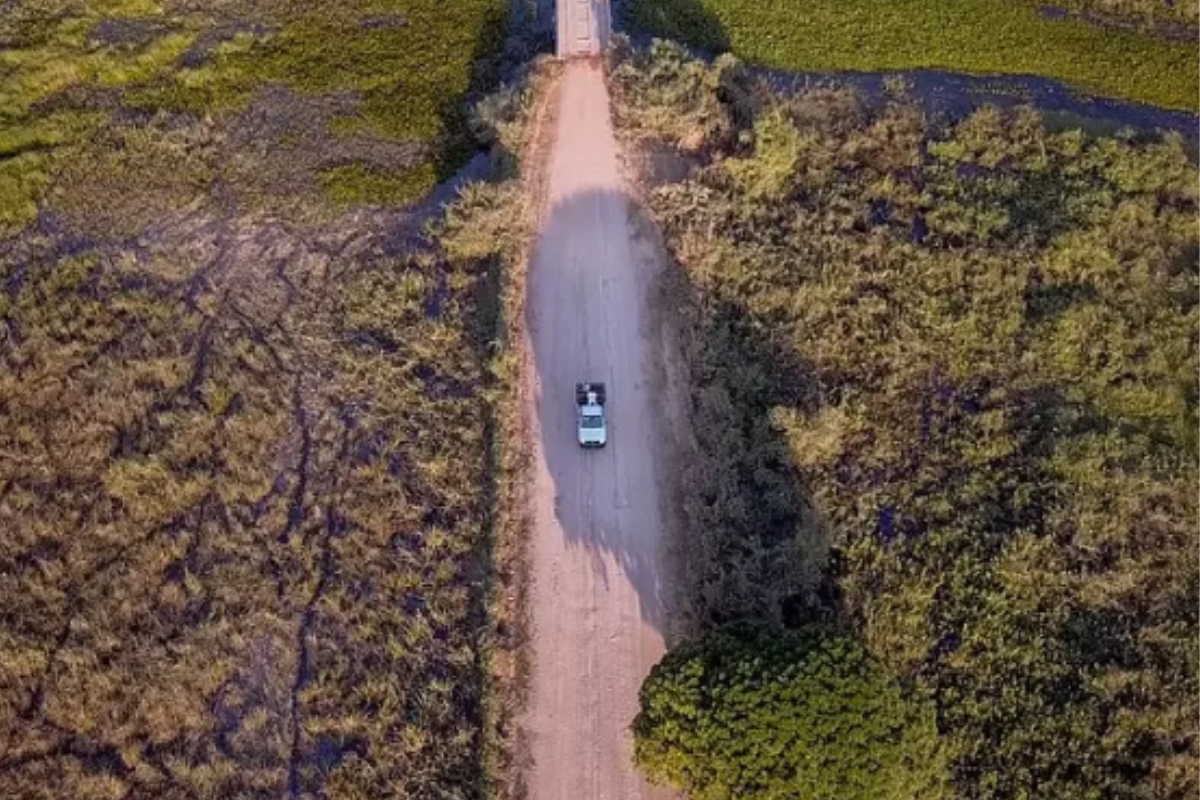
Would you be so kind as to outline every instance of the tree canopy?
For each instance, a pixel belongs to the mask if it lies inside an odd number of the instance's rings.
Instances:
[[[634,724],[637,760],[651,777],[688,791],[693,800],[863,800],[886,797],[896,800],[927,800],[946,796],[946,764],[937,740],[932,705],[912,698],[851,638],[816,627],[782,636],[763,627],[738,625],[676,650],[656,667],[641,690],[642,710]]]

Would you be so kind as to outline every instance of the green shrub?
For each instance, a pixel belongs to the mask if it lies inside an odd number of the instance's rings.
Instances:
[[[777,109],[764,115],[756,121],[753,142],[754,150],[751,156],[725,160],[724,165],[739,190],[755,200],[783,200],[788,195],[797,170],[805,153],[807,137],[802,137],[783,112]]]
[[[358,164],[328,169],[321,174],[321,180],[330,198],[339,203],[350,204],[382,203],[392,205],[406,205],[427,194],[439,181],[434,165],[427,162],[410,169],[393,172],[383,172]]]
[[[718,100],[715,90],[725,84],[737,84],[745,79],[736,59],[725,57],[711,69],[689,57],[684,49],[674,42],[657,41],[646,51],[630,49],[626,39],[618,37],[614,48],[610,53],[610,79],[615,93],[626,100],[615,105],[623,125],[680,142],[690,149],[726,142],[735,134],[735,116]]]
[[[943,798],[948,790],[946,763],[938,742],[932,706],[909,695],[887,676],[886,671],[849,638],[817,628],[784,634],[765,628],[737,627],[713,633],[700,642],[677,648],[652,670],[640,693],[641,710],[634,723],[636,760],[652,779],[683,789],[692,800],[763,800],[788,797],[797,800],[871,800],[882,797],[906,800]]]

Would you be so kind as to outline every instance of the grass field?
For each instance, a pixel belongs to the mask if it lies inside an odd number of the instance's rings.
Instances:
[[[241,7],[222,3],[143,0],[31,0],[0,16],[0,235],[28,223],[65,165],[95,172],[100,185],[115,175],[105,169],[113,137],[154,117],[171,122],[201,121],[230,138],[240,158],[260,151],[281,173],[272,185],[258,169],[256,179],[241,181],[234,164],[194,179],[207,185],[220,180],[246,199],[287,198],[324,184],[342,201],[402,204],[418,198],[461,164],[472,145],[466,131],[465,98],[486,86],[505,37],[507,7],[505,0],[466,0],[447,5],[427,0],[359,0],[323,7],[291,0],[266,0]],[[169,159],[183,157],[185,174],[198,158],[175,152]]]
[[[627,16],[632,28],[714,50],[730,51],[752,63],[794,71],[870,71],[932,68],[979,74],[1031,74],[1061,80],[1083,92],[1195,112],[1200,106],[1200,49],[1194,39],[1172,42],[1140,29],[1102,28],[1078,18],[1052,19],[1039,12],[1037,2],[986,0],[863,0],[859,2],[821,0],[630,0]]]
[[[325,7],[271,0],[248,4],[33,1],[0,11],[0,483],[0,794],[7,798],[474,798],[505,795],[505,705],[491,673],[510,652],[517,625],[504,611],[502,512],[506,382],[502,292],[519,218],[511,187],[475,187],[430,234],[398,204],[419,195],[473,145],[464,97],[480,86],[470,64],[496,55],[500,2],[358,2]],[[489,102],[488,118],[503,123],[499,143],[514,151],[530,97],[522,90]]]

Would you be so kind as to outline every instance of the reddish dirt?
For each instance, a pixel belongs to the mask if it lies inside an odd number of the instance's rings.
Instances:
[[[528,323],[532,360],[533,539],[531,550],[532,675],[523,730],[531,763],[525,776],[531,800],[649,800],[673,795],[647,786],[633,765],[631,728],[641,681],[664,652],[665,601],[662,467],[657,445],[667,405],[654,387],[664,384],[649,302],[663,263],[636,225],[636,200],[625,177],[610,118],[609,96],[601,67],[594,61],[571,61],[562,73],[552,142],[543,155],[541,228],[528,275]],[[574,386],[577,381],[605,381],[610,419],[609,442],[605,449],[584,451],[575,443]]]

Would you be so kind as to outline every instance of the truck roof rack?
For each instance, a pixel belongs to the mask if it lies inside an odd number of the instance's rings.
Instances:
[[[589,395],[594,394],[594,402],[600,405],[604,405],[606,401],[606,388],[604,382],[583,382],[575,384],[576,405],[582,405],[590,401]]]

